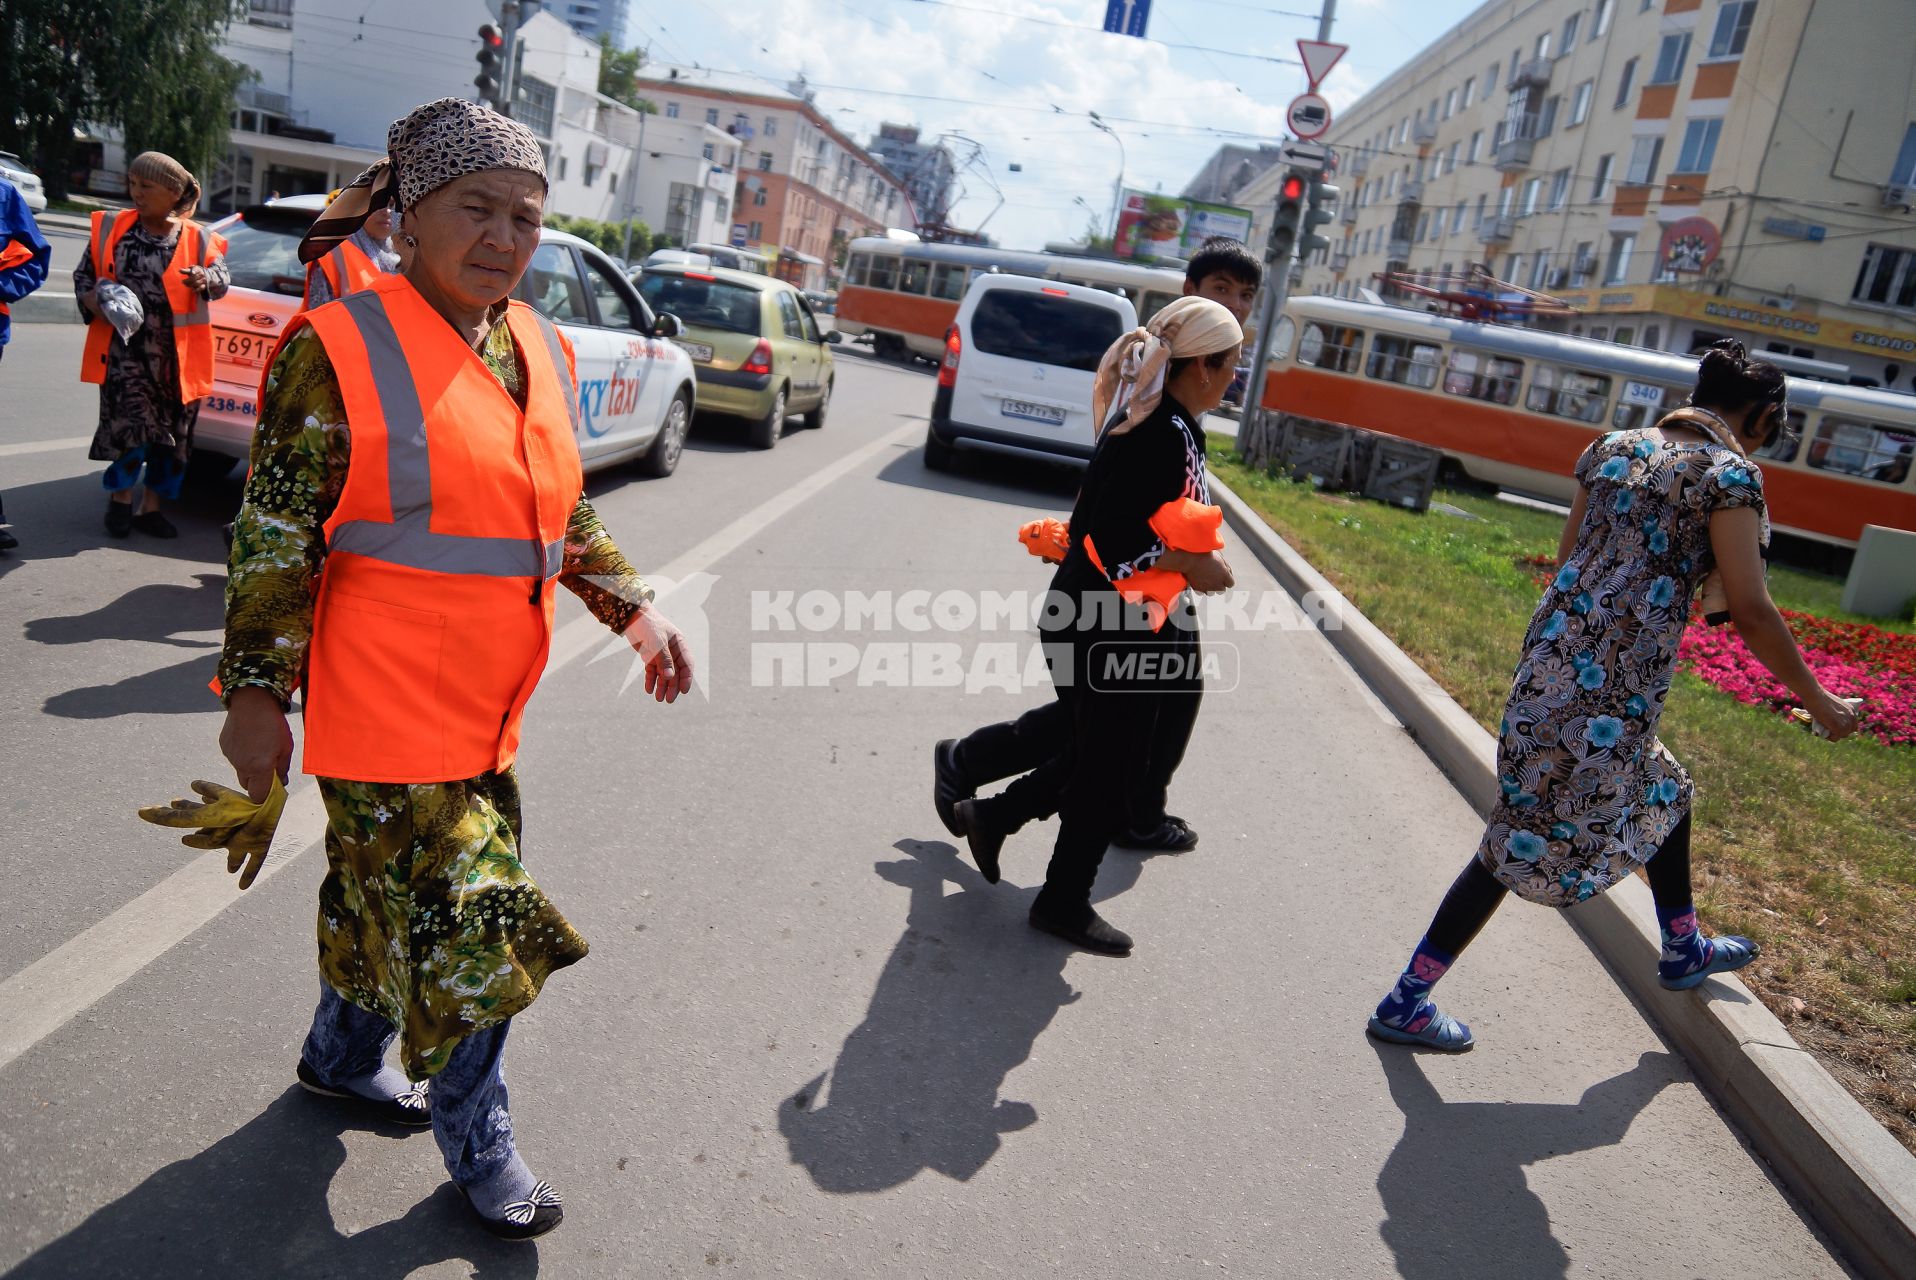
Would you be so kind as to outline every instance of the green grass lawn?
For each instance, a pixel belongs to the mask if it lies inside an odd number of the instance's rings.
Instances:
[[[1831,745],[1793,727],[1774,712],[1744,705],[1692,676],[1678,674],[1659,731],[1697,781],[1694,861],[1700,910],[1712,931],[1744,933],[1763,943],[1764,955],[1744,973],[1753,989],[1903,1142],[1916,1151],[1916,750],[1859,737]],[[1541,592],[1521,557],[1555,555],[1563,518],[1475,493],[1440,490],[1435,499],[1467,514],[1420,514],[1248,471],[1237,463],[1229,438],[1212,436],[1210,463],[1216,473],[1489,730],[1499,721],[1525,630]],[[1855,618],[1840,613],[1841,580],[1777,566],[1770,573],[1771,592],[1781,607],[1912,631],[1911,623]]]

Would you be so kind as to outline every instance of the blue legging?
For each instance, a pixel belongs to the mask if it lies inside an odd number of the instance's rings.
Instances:
[[[110,493],[131,489],[139,482],[143,466],[145,489],[163,499],[173,501],[178,499],[182,490],[185,472],[183,463],[172,450],[141,445],[125,452],[109,466],[103,477],[103,487]]]

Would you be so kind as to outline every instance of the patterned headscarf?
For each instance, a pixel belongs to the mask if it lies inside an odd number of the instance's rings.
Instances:
[[[1146,326],[1127,333],[1115,341],[1100,360],[1093,391],[1093,427],[1102,435],[1111,414],[1124,409],[1123,421],[1108,426],[1113,435],[1126,433],[1153,412],[1161,399],[1167,366],[1173,358],[1204,356],[1231,349],[1243,341],[1242,329],[1228,310],[1213,300],[1185,295],[1161,309]]]
[[[491,170],[516,169],[531,172],[548,185],[544,155],[535,136],[526,127],[478,103],[447,97],[425,104],[390,125],[387,141],[388,155],[346,186],[309,230],[300,247],[301,262],[310,263],[356,232],[374,209],[389,205],[406,209],[458,177]]]

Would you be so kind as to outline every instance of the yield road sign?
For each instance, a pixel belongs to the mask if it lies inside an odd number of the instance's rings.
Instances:
[[[1151,0],[1107,0],[1107,10],[1103,27],[1106,32],[1141,38],[1145,36]]]
[[[1292,168],[1320,173],[1327,167],[1329,159],[1328,149],[1322,145],[1308,142],[1292,141],[1280,145],[1279,162]]]
[[[1315,139],[1327,131],[1331,122],[1330,104],[1322,97],[1314,93],[1306,93],[1293,100],[1287,111],[1287,125],[1290,131],[1301,139]]]
[[[1325,42],[1299,39],[1296,43],[1313,92],[1347,50],[1348,46]]]

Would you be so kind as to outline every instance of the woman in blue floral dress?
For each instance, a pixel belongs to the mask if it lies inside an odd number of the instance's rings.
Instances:
[[[1458,1051],[1472,1047],[1471,1031],[1429,1000],[1430,989],[1511,891],[1530,901],[1564,908],[1594,896],[1646,864],[1664,937],[1658,976],[1665,987],[1683,989],[1751,962],[1758,950],[1747,938],[1701,936],[1692,903],[1689,858],[1692,781],[1655,732],[1694,595],[1707,578],[1716,577],[1734,623],[1750,648],[1837,739],[1855,729],[1855,713],[1824,690],[1805,664],[1764,583],[1762,557],[1770,536],[1761,473],[1747,455],[1777,437],[1786,419],[1786,383],[1774,364],[1746,360],[1742,345],[1730,340],[1704,354],[1691,404],[1649,428],[1609,433],[1591,444],[1574,468],[1580,485],[1560,546],[1560,566],[1530,624],[1500,730],[1497,762],[1501,791],[1476,854],[1452,885],[1405,972],[1368,1022],[1370,1034],[1387,1041]]]

